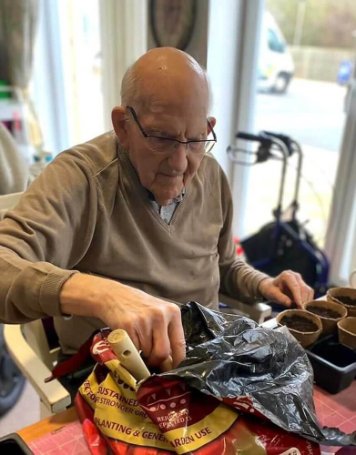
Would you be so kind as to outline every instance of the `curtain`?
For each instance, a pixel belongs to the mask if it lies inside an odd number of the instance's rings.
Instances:
[[[38,22],[39,0],[0,0],[0,79],[4,80],[10,87],[14,98],[23,104],[23,111],[25,115],[26,127],[30,143],[38,149],[42,146],[42,135],[35,111],[30,98],[28,88],[31,77],[33,64],[34,45]]]
[[[107,0],[99,2],[101,39],[102,47],[102,80],[104,113],[110,113],[114,103],[119,103],[120,97],[120,85],[116,82],[121,80],[127,68],[139,57],[147,50],[147,21],[146,2],[139,0]],[[106,115],[104,121],[105,129],[111,129],[112,125],[110,115]]]

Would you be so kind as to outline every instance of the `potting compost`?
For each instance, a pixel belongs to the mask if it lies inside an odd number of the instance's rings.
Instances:
[[[356,300],[350,297],[346,296],[338,296],[337,299],[341,301],[344,304],[349,305],[356,306]]]
[[[336,428],[319,428],[313,402],[313,372],[305,351],[288,332],[263,328],[248,318],[220,313],[203,307],[193,301],[181,307],[181,311],[187,346],[187,358],[174,370],[163,373],[155,373],[138,383],[119,362],[106,339],[108,333],[103,331],[94,335],[91,351],[93,357],[97,363],[93,371],[80,388],[75,401],[87,440],[99,455],[110,451],[115,454],[157,454],[164,455],[169,453],[206,455],[251,454],[280,454],[292,449],[289,453],[320,454],[319,444],[352,446],[356,444],[356,433],[345,434]]]
[[[318,306],[314,306],[310,305],[307,310],[319,316],[327,318],[336,319],[340,317],[340,314],[337,312],[328,308],[323,308]]]
[[[318,328],[316,324],[312,321],[311,320],[301,316],[292,315],[294,316],[284,316],[282,320],[281,319],[281,324],[285,325],[290,328],[296,330],[303,332],[312,332],[317,330]]]

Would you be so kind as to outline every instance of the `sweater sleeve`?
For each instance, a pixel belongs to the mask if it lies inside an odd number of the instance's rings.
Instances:
[[[63,152],[41,174],[22,197],[14,210],[8,212],[0,224],[0,320],[6,323],[22,323],[49,315],[54,316],[61,315],[59,293],[63,284],[75,271],[73,270],[87,250],[94,232],[98,206],[98,194],[96,182],[87,163],[77,153]]]
[[[220,291],[229,295],[242,301],[251,301],[262,298],[258,291],[258,287],[261,281],[269,276],[255,269],[236,255],[236,251],[232,236],[232,230],[233,208],[231,192],[225,175],[221,169],[221,200],[222,212],[224,223],[220,235],[218,247],[219,256],[220,278]]]

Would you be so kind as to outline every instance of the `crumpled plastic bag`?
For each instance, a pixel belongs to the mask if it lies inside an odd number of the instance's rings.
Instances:
[[[281,428],[324,445],[356,445],[356,431],[348,435],[335,428],[320,428],[317,422],[313,400],[313,370],[305,351],[289,332],[267,329],[259,326],[250,319],[216,312],[203,307],[193,301],[182,308],[182,316],[188,350],[186,360],[173,372],[189,384],[207,395],[211,395],[229,404],[234,400],[234,407],[246,412],[246,399],[241,397],[247,397],[253,409],[258,413]],[[242,406],[237,405],[240,399]],[[167,373],[160,374],[163,378]]]
[[[289,333],[262,328],[248,318],[218,313],[191,302],[181,308],[187,346],[187,358],[178,367],[170,372],[155,374],[137,384],[133,377],[120,365],[102,333],[94,337],[92,352],[97,364],[93,372],[81,387],[76,400],[77,409],[83,421],[91,420],[100,431],[113,453],[137,453],[146,448],[142,453],[193,453],[198,455],[215,454],[270,454],[295,453],[320,454],[318,443],[326,445],[356,445],[356,432],[348,436],[337,429],[320,428],[316,419],[312,396],[313,375],[311,366],[304,350]]]

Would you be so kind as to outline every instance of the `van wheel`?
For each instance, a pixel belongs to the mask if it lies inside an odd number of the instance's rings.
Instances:
[[[276,78],[272,91],[275,93],[282,94],[286,93],[288,87],[291,79],[291,75],[284,73],[279,73]]]

